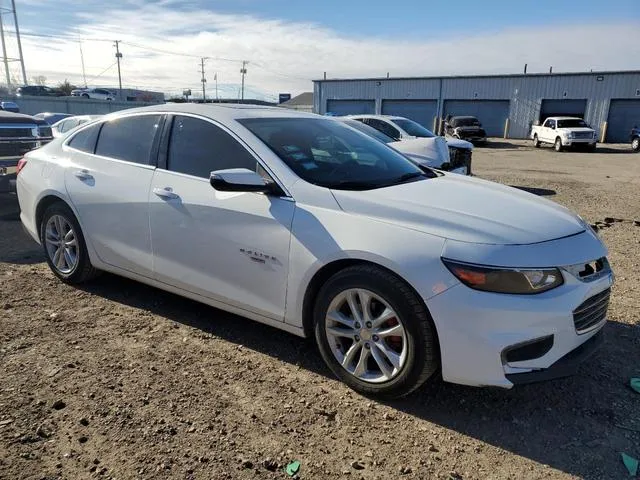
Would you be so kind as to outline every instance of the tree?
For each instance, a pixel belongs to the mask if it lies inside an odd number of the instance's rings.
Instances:
[[[65,96],[71,96],[71,91],[78,88],[78,87],[72,84],[67,80],[69,79],[65,79],[64,81],[58,84],[57,89]]]
[[[37,76],[32,77],[32,81],[35,85],[44,86],[46,85],[47,76],[39,75]]]

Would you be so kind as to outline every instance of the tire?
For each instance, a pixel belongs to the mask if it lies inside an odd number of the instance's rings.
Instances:
[[[640,152],[640,137],[635,137],[632,141],[631,146],[633,151],[636,152]]]
[[[82,98],[86,98],[88,99],[91,97],[87,94],[82,94]]]
[[[540,142],[537,134],[534,134],[533,143],[534,148],[539,148],[540,146]]]
[[[316,300],[314,311],[314,328],[316,341],[323,359],[334,374],[352,389],[362,394],[390,399],[405,396],[418,388],[439,370],[440,360],[436,331],[431,316],[420,298],[406,283],[392,273],[372,265],[360,265],[344,269],[329,279],[321,289]],[[361,309],[357,314],[364,320],[359,330],[348,301],[341,299],[353,298],[357,309],[364,303],[368,304],[372,322],[366,322]],[[341,332],[358,333],[347,337],[328,333],[332,326]],[[358,375],[359,366],[362,362],[365,371]],[[370,302],[363,301],[367,294],[372,296]],[[352,329],[343,324],[345,320],[351,323]],[[375,321],[383,321],[376,329]],[[387,312],[394,313],[385,320]],[[393,357],[397,360],[394,364],[390,360]],[[390,328],[397,334],[392,336]],[[339,316],[341,322],[334,321]],[[353,372],[346,370],[353,367]]]
[[[591,144],[593,145],[588,145],[587,150],[588,152],[592,153],[596,152],[597,148],[597,145],[595,144]]]
[[[554,148],[556,152],[562,152],[563,148],[562,141],[560,137],[557,137],[554,144]]]
[[[62,202],[56,202],[48,207],[44,213],[40,226],[40,240],[48,264],[54,274],[65,283],[78,284],[88,281],[97,276],[99,272],[92,265],[89,258],[84,237],[77,219],[69,207]],[[64,257],[56,256],[56,252],[60,251],[61,245],[56,246],[56,241],[61,241],[59,233],[62,229],[64,240],[68,240],[69,247],[64,248],[65,252],[59,253]]]

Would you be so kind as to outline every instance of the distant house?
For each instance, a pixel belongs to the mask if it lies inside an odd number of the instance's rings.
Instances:
[[[313,92],[305,92],[279,105],[281,107],[300,111],[309,112],[313,112]]]

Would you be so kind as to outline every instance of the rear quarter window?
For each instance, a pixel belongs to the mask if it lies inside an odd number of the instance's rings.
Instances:
[[[70,147],[80,151],[93,154],[95,150],[96,143],[102,124],[97,124],[81,130],[71,138],[67,145]]]

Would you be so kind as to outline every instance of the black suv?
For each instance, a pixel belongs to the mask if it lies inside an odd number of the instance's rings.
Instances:
[[[0,111],[0,193],[14,190],[18,162],[24,154],[53,140],[51,127],[43,120],[22,114]]]
[[[636,126],[631,130],[630,138],[632,149],[632,150],[636,152],[640,152],[640,127]]]
[[[478,119],[472,116],[453,116],[449,115],[445,118],[444,133],[447,135],[474,143],[487,143],[486,133]]]
[[[29,85],[20,87],[16,91],[16,96],[62,96],[65,95],[59,90],[44,86],[36,85]]]

